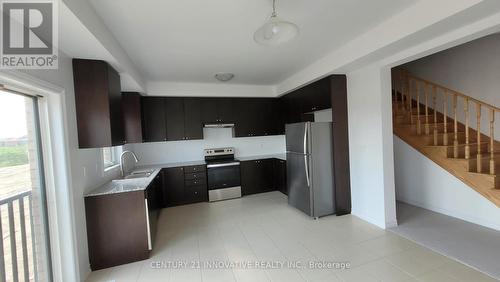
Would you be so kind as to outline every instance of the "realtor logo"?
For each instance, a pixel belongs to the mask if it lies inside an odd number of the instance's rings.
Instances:
[[[13,1],[1,0],[2,13],[1,28],[2,36],[0,67],[6,69],[53,69],[57,68],[58,57],[57,54],[57,40],[56,1],[48,0],[39,1],[35,0],[31,1]]]

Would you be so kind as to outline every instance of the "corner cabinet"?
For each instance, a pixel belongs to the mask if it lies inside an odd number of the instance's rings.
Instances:
[[[242,161],[240,164],[242,196],[260,193],[267,192],[275,190],[274,183],[274,159],[261,159],[257,160]]]
[[[96,148],[116,146],[124,144],[125,140],[123,124],[122,99],[120,80],[118,72],[111,67],[108,63],[98,60],[73,59],[73,71],[76,109],[79,148]]]
[[[90,266],[93,271],[142,260],[148,259],[154,242],[158,214],[160,208],[159,203],[161,190],[161,178],[159,173],[150,185],[144,190],[84,197]]]

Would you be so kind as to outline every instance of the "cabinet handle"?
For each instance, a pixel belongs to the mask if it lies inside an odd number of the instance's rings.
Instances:
[[[148,200],[146,197],[145,202],[146,221],[147,235],[148,250],[152,250],[151,233],[150,226],[149,211],[148,204]]]

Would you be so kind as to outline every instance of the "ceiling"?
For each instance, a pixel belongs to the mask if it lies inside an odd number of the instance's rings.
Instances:
[[[236,76],[230,83],[257,85],[275,85],[314,62],[320,58],[382,22],[392,15],[416,2],[416,0],[379,0],[375,1],[357,0],[278,0],[278,16],[295,23],[300,27],[300,34],[298,38],[284,45],[273,47],[260,46],[253,41],[253,33],[270,17],[271,7],[271,0],[163,0],[89,0],[91,4],[147,81],[215,83],[214,74],[220,72],[232,72]]]

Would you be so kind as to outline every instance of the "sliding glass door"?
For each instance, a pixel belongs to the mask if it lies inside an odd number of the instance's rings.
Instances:
[[[52,281],[50,254],[50,244],[48,238],[48,225],[44,175],[38,106],[38,97],[16,94],[0,90],[0,235],[0,281]]]

